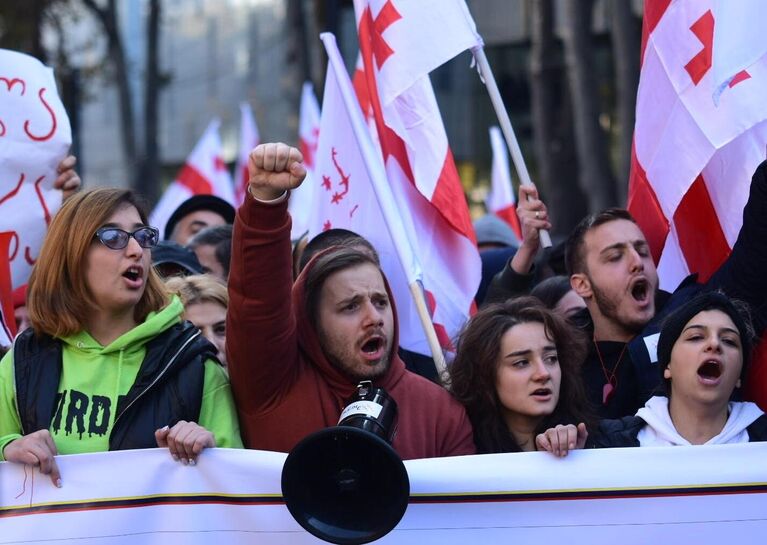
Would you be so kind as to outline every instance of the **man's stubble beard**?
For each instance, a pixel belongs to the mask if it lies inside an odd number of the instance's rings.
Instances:
[[[592,289],[594,300],[603,316],[618,324],[625,330],[635,335],[639,334],[649,321],[641,322],[627,322],[622,319],[619,314],[619,303],[613,300],[594,283],[590,276],[587,275]],[[653,290],[653,297],[655,297],[655,290]]]

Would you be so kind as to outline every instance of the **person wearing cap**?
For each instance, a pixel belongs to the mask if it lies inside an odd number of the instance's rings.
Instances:
[[[192,250],[181,245],[173,241],[166,240],[164,241],[159,241],[152,251],[152,264],[160,276],[165,279],[175,276],[184,276],[201,274],[203,269],[196,255]]]
[[[194,195],[182,203],[173,213],[167,221],[164,231],[164,240],[171,240],[185,246],[194,235],[205,228],[220,225],[233,224],[235,213],[233,206],[226,201],[213,195]]]
[[[652,397],[634,416],[600,421],[599,430],[586,444],[597,448],[726,444],[759,441],[767,441],[767,416],[754,403],[733,401],[744,382],[753,346],[754,332],[746,306],[739,302],[734,302],[720,291],[700,293],[668,316],[662,328],[658,345],[658,369],[665,394]],[[564,437],[567,430],[562,429],[560,437]],[[578,435],[570,428],[571,436]],[[567,451],[568,444],[560,447]]]

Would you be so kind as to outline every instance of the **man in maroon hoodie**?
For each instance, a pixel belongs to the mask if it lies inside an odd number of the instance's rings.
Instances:
[[[237,212],[234,227],[229,287],[230,300],[227,322],[227,347],[230,375],[246,447],[286,452],[305,436],[324,427],[335,425],[345,404],[360,380],[371,380],[374,386],[383,387],[398,403],[399,423],[393,446],[403,459],[473,454],[475,450],[471,426],[464,410],[442,387],[408,371],[397,355],[398,344],[396,311],[388,283],[372,256],[351,248],[332,248],[314,257],[293,285],[290,236],[291,220],[287,210],[288,191],[300,185],[306,174],[299,151],[284,144],[263,144],[251,152],[249,194]]]

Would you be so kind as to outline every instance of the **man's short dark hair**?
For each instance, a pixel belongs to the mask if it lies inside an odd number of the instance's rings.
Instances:
[[[584,272],[586,270],[584,246],[584,240],[587,233],[594,228],[612,221],[621,220],[626,220],[636,224],[635,220],[627,210],[620,208],[609,208],[602,211],[586,216],[573,230],[567,240],[565,250],[565,259],[568,275]]]
[[[339,228],[334,228],[322,232],[318,234],[309,241],[305,247],[299,261],[299,268],[298,272],[302,271],[314,255],[332,246],[363,247],[367,249],[375,259],[376,266],[378,265],[379,257],[376,251],[370,242],[360,235],[350,230]]]
[[[187,247],[193,250],[200,246],[213,246],[216,259],[221,265],[223,269],[225,278],[229,276],[230,263],[233,226],[229,224],[207,227],[194,235],[187,245]]]
[[[314,264],[307,272],[305,280],[305,292],[308,316],[312,321],[314,328],[318,331],[317,313],[321,291],[327,278],[336,272],[366,264],[373,264],[380,272],[380,267],[374,256],[351,246],[336,246],[320,254]]]

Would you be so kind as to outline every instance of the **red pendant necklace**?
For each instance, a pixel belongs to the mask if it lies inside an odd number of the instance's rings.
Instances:
[[[608,372],[596,340],[594,337],[593,341],[606,381],[603,387],[603,404],[606,405],[612,397],[617,386],[617,371],[620,364],[625,353],[628,343],[625,344],[611,372]]]

